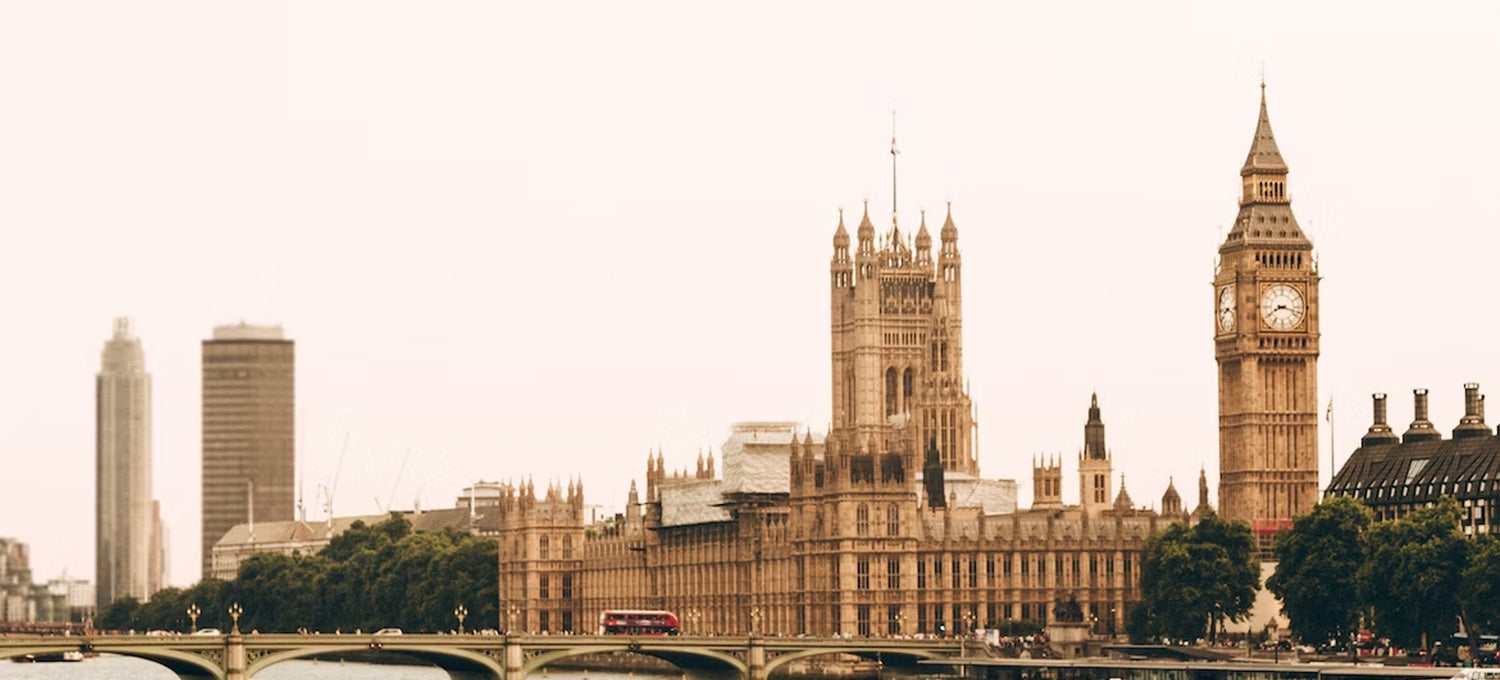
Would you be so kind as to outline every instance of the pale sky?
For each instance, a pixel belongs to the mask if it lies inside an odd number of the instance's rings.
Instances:
[[[1238,206],[1239,172],[1254,131],[1262,72],[1299,222],[1315,243],[1322,273],[1320,405],[1335,400],[1336,450],[1323,422],[1322,478],[1331,451],[1341,464],[1370,423],[1369,393],[1386,390],[1396,431],[1411,421],[1411,388],[1432,389],[1432,420],[1447,433],[1460,419],[1465,380],[1500,395],[1495,339],[1500,215],[1500,12],[1493,3],[1382,6],[1370,3],[831,4],[383,2],[53,2],[0,4],[0,309],[6,329],[0,350],[0,534],[30,543],[36,579],[94,575],[94,377],[114,316],[131,316],[154,378],[154,481],[170,528],[174,584],[198,578],[201,341],[223,322],[279,323],[296,342],[300,469],[313,518],[318,486],[332,484],[342,440],[351,441],[335,492],[337,515],[450,504],[475,479],[584,480],[588,501],[615,513],[657,446],[674,469],[721,445],[733,421],[791,419],[824,429],[830,420],[828,260],[840,205],[857,215],[866,196],[878,226],[889,221],[891,109],[899,111],[901,224],[914,231],[921,206],[937,213],[951,199],[965,266],[965,361],[979,413],[982,474],[1019,480],[1025,506],[1033,454],[1064,454],[1067,501],[1077,500],[1075,463],[1090,392],[1097,390],[1117,468],[1137,503],[1157,506],[1170,475],[1191,505],[1200,465],[1218,487],[1212,278],[1217,247]]]

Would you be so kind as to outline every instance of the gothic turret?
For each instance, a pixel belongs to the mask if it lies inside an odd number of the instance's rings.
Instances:
[[[865,201],[863,215],[857,231],[858,239],[858,253],[861,255],[872,255],[874,252],[874,229],[868,213],[868,201]]]
[[[1176,489],[1171,477],[1169,477],[1169,484],[1162,498],[1162,514],[1168,516],[1178,516],[1184,514],[1180,495]]]
[[[1096,393],[1091,395],[1084,435],[1084,446],[1079,456],[1080,503],[1091,517],[1108,508],[1111,499],[1112,461],[1105,442],[1105,430]]]
[[[926,265],[930,263],[931,259],[931,252],[932,240],[925,221],[925,209],[921,213],[921,219],[918,231],[915,240],[915,245],[917,252],[917,260],[918,264]]]
[[[1121,485],[1119,493],[1114,502],[1114,509],[1118,511],[1126,511],[1134,509],[1133,502],[1127,490],[1124,476],[1122,474],[1121,481]]]

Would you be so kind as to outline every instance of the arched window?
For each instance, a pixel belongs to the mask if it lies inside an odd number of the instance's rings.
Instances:
[[[910,413],[912,400],[914,391],[914,374],[912,368],[909,367],[904,370],[902,378],[902,413]]]
[[[900,536],[900,515],[899,506],[895,503],[890,503],[887,508],[886,513],[886,530],[887,536],[894,537]]]
[[[571,536],[563,536],[562,559],[567,560],[573,559],[573,542]]]
[[[870,527],[869,518],[869,509],[867,505],[863,503],[857,506],[856,513],[856,531],[858,536],[868,536]]]
[[[887,416],[897,414],[898,392],[898,382],[897,371],[893,366],[887,369],[885,376],[885,400],[886,404],[885,413]]]
[[[550,558],[550,543],[548,538],[543,537],[539,539],[539,550],[538,559],[546,560]]]

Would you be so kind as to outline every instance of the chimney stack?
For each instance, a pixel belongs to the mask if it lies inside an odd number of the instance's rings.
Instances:
[[[1382,393],[1376,393],[1372,395],[1373,405],[1373,423],[1361,441],[1361,446],[1370,446],[1399,443],[1400,439],[1395,435],[1387,423],[1386,394]]]
[[[1473,437],[1487,436],[1490,432],[1484,422],[1483,409],[1483,395],[1479,394],[1479,385],[1473,382],[1464,384],[1465,396],[1465,414],[1452,434],[1455,439]]]
[[[1428,391],[1424,388],[1414,389],[1414,419],[1409,428],[1402,436],[1403,443],[1408,443],[1441,439],[1441,434],[1436,429],[1428,418]]]

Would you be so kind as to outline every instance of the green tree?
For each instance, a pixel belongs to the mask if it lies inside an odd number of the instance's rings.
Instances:
[[[1216,633],[1225,620],[1239,620],[1248,614],[1259,586],[1259,571],[1253,557],[1254,539],[1247,523],[1225,521],[1210,511],[1195,527],[1179,522],[1148,539],[1143,549],[1140,586],[1147,625],[1135,627],[1135,633],[1187,642],[1203,638],[1212,624]]]
[[[1366,558],[1365,532],[1372,522],[1372,513],[1359,500],[1345,496],[1334,496],[1321,501],[1309,515],[1296,518],[1292,528],[1277,535],[1275,546],[1279,566],[1266,585],[1281,601],[1293,635],[1308,644],[1321,645],[1331,641],[1349,642],[1358,629],[1362,607],[1356,578]]]
[[[1459,526],[1459,507],[1450,495],[1431,507],[1419,509],[1402,519],[1375,524],[1364,536],[1368,558],[1359,574],[1359,585],[1362,598],[1370,607],[1375,631],[1405,647],[1415,647],[1446,638],[1455,631],[1462,612],[1460,600],[1468,543]]]
[[[125,597],[111,603],[100,610],[95,618],[94,627],[99,630],[110,631],[122,631],[136,628],[136,614],[140,608],[140,601],[134,597]]]
[[[1483,535],[1470,545],[1469,559],[1461,577],[1463,585],[1461,598],[1465,627],[1472,650],[1476,653],[1480,634],[1491,634],[1500,630],[1500,540],[1492,535]]]

